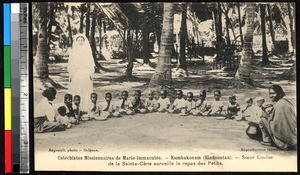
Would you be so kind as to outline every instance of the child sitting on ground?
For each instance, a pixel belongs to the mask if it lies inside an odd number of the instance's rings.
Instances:
[[[157,111],[158,106],[157,103],[156,99],[154,97],[154,93],[155,92],[151,91],[148,93],[148,97],[145,101],[145,106],[148,111],[149,112],[153,112]]]
[[[133,106],[130,99],[128,99],[128,93],[127,91],[123,91],[121,95],[121,99],[116,103],[115,110],[121,114],[133,115],[134,113],[133,109],[132,111]]]
[[[229,102],[227,106],[227,115],[226,117],[230,119],[236,118],[234,117],[237,116],[239,111],[240,111],[240,107],[238,103],[237,101],[236,103],[236,97],[235,95],[231,95],[230,97],[229,95]]]
[[[220,90],[216,90],[215,89],[214,94],[215,101],[211,102],[211,107],[209,111],[208,110],[208,115],[213,116],[224,116],[225,114],[223,110],[224,107],[222,102],[220,100],[221,96],[221,92]]]
[[[101,108],[97,105],[98,95],[95,93],[91,93],[91,107],[89,111],[88,112],[88,117],[89,115],[90,119],[101,120],[106,120],[106,117],[104,117],[100,115],[101,111]]]
[[[171,104],[170,99],[166,96],[168,96],[168,94],[166,90],[163,90],[159,93],[161,93],[161,97],[157,100],[158,107],[157,111],[160,112],[166,112]]]
[[[66,116],[68,117],[71,124],[78,124],[78,120],[75,117],[75,115],[72,104],[73,98],[74,97],[70,94],[65,94],[64,98],[64,102],[66,109]]]
[[[245,120],[250,120],[254,118],[256,119],[260,117],[256,116],[258,115],[258,111],[256,110],[259,110],[257,106],[253,105],[253,99],[250,97],[246,97],[245,100],[245,105],[242,107],[241,108],[240,112],[237,114],[239,115],[234,118],[238,121]]]
[[[255,115],[259,116],[259,118],[263,117],[268,118],[272,112],[273,110],[273,105],[269,104],[265,104],[265,99],[262,97],[256,97],[255,100],[256,105],[254,109],[253,107],[253,112],[254,110],[257,114]],[[261,119],[255,118],[247,119],[250,121],[256,122],[256,123],[261,121],[259,120]],[[252,117],[251,115],[250,117]]]
[[[174,104],[170,105],[169,109],[167,111],[170,113],[181,113],[186,111],[181,111],[185,109],[185,104],[186,102],[184,98],[183,99],[183,94],[182,90],[178,90],[177,92],[176,90],[176,97],[177,97],[173,103]]]
[[[100,112],[102,113],[100,113],[102,117],[109,118],[113,116],[115,117],[119,117],[120,115],[120,113],[115,111],[114,109],[115,109],[114,105],[112,101],[112,94],[108,92],[108,93],[105,94],[105,100],[101,106],[102,111]]]
[[[197,100],[196,105],[196,109],[192,112],[194,116],[202,115],[204,116],[205,114],[206,116],[209,110],[209,108],[205,99],[206,99],[206,91],[204,90],[202,91],[201,91],[199,96],[199,100]]]
[[[189,115],[195,113],[196,107],[196,103],[193,99],[193,94],[192,92],[188,92],[187,94],[187,98],[185,102],[185,108],[181,111],[181,115]]]
[[[261,109],[264,113],[264,115],[270,115],[273,111],[273,105],[268,103],[265,103],[265,99],[262,97],[257,97],[256,96],[255,101],[258,107],[262,108]]]
[[[75,95],[74,98],[73,102],[75,107],[74,110],[75,115],[75,119],[78,119],[79,121],[83,119],[81,117],[86,114],[88,113],[86,112],[81,110],[80,106],[81,98],[79,95]]]
[[[147,111],[144,106],[141,99],[141,92],[140,90],[136,90],[134,93],[134,96],[132,100],[131,101],[133,107],[134,113],[145,113]]]
[[[60,114],[55,117],[56,122],[62,123],[61,124],[66,126],[66,128],[71,128],[72,126],[72,125],[69,119],[66,115],[66,112],[67,110],[65,106],[60,106],[58,109],[58,114]]]
[[[262,134],[262,141],[261,143],[265,145],[270,145],[270,141],[271,142],[269,134],[265,134],[268,133],[265,128],[263,123],[262,118],[267,118],[269,117],[273,110],[273,106],[270,104],[263,104],[265,103],[265,99],[262,97],[256,97],[255,100],[256,104],[259,109],[256,110],[260,111],[257,113],[259,114],[258,117],[260,118],[251,118],[249,121],[254,123],[259,126],[260,129]],[[247,135],[249,136],[248,132]]]

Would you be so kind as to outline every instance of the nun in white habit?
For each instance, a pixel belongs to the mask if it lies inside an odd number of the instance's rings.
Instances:
[[[82,34],[79,34],[74,36],[74,40],[72,49],[69,56],[68,66],[69,78],[69,83],[68,92],[74,96],[75,95],[79,95],[81,98],[81,102],[80,104],[82,111],[86,111],[89,109],[90,99],[90,95],[93,91],[93,82],[94,66],[94,62],[91,48],[88,40],[86,36]]]

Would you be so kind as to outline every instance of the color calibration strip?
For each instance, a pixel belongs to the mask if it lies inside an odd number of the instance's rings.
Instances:
[[[12,105],[11,102],[12,98],[11,89],[11,8],[10,4],[4,2],[3,6],[4,36],[4,92],[5,108],[4,113],[5,121],[4,125],[5,131],[5,147],[4,145],[5,151],[5,172],[7,173],[11,173],[12,171],[12,130],[11,132],[12,124],[12,114],[11,109]]]
[[[5,173],[29,173],[29,99],[28,64],[28,58],[29,54],[28,49],[28,3],[3,3],[4,33],[4,91],[5,107],[4,112],[5,116],[4,120],[5,120],[4,126],[5,130]]]
[[[19,173],[20,167],[20,68],[19,64],[20,60],[20,20],[19,18],[20,14],[20,10],[19,3],[11,3],[11,58],[11,78],[12,100],[12,153],[12,169],[13,173]]]
[[[20,104],[19,102],[20,128],[20,152],[21,150],[20,159],[20,173],[29,173],[29,162],[30,164],[29,157],[30,159],[29,152],[29,80],[28,67],[29,49],[28,22],[28,3],[20,3],[20,23],[19,27],[20,31],[20,50],[19,75],[20,79],[19,92]]]

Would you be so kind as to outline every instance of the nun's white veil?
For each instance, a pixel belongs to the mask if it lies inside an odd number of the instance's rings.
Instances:
[[[78,70],[84,70],[84,71],[92,76],[92,75],[94,72],[94,62],[91,48],[88,40],[86,36],[82,34],[79,34],[74,36],[74,40],[72,49],[69,56],[68,67],[69,75],[72,76],[78,73]],[[79,38],[82,37],[84,40],[83,46],[82,44],[81,46],[77,40]]]
[[[91,48],[88,40],[86,36],[82,34],[79,34],[74,36],[73,48],[72,49],[69,56],[68,66],[69,78],[69,84],[68,93],[72,94],[73,95],[80,95],[81,99],[81,104],[82,110],[89,110],[90,95],[93,91],[93,83],[94,65],[94,61]],[[77,40],[77,39],[81,37],[84,39],[84,43],[81,46],[80,44]]]

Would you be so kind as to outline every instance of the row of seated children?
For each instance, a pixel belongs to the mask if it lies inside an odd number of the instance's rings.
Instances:
[[[234,119],[234,118],[239,121],[247,118],[251,119],[256,118],[258,110],[256,109],[260,109],[264,110],[271,106],[263,106],[264,100],[259,97],[256,99],[258,106],[253,105],[253,99],[248,96],[245,100],[246,105],[242,109],[236,101],[236,97],[234,95],[230,96],[228,104],[224,105],[222,101],[220,101],[221,95],[220,90],[214,90],[214,101],[210,102],[206,102],[206,91],[204,90],[200,92],[199,100],[195,101],[192,92],[188,92],[186,100],[184,99],[182,90],[176,91],[176,99],[172,104],[168,97],[168,93],[164,90],[160,92],[161,96],[156,101],[153,91],[149,92],[145,101],[141,99],[141,90],[136,90],[132,99],[128,98],[128,92],[124,90],[121,94],[121,99],[112,103],[112,93],[105,93],[105,101],[101,104],[97,104],[98,96],[95,92],[91,94],[91,107],[86,111],[80,110],[80,96],[76,95],[74,97],[74,107],[73,109],[72,99],[73,99],[71,94],[66,94],[64,98],[64,106],[59,106],[58,111],[59,115],[55,118],[59,123],[67,124],[69,127],[73,124],[77,124],[81,120],[90,120],[88,119],[105,120],[111,117],[119,117],[123,115],[132,115],[136,113],[157,112],[177,113],[184,116],[188,115],[201,116],[225,116],[225,118]],[[265,112],[270,114],[270,111]]]
[[[124,114],[130,115],[136,112],[140,112],[143,113],[147,110],[140,108],[142,104],[140,97],[141,95],[141,91],[135,91],[135,98],[131,100],[128,97],[128,92],[123,90],[120,100],[114,103],[112,101],[112,93],[105,93],[105,100],[102,104],[98,104],[98,96],[95,92],[90,95],[91,101],[89,109],[85,110],[81,110],[80,103],[81,98],[79,95],[75,95],[73,101],[73,96],[70,94],[66,94],[64,97],[64,105],[60,106],[57,110],[58,114],[55,118],[55,121],[65,125],[69,128],[74,124],[78,124],[82,120],[88,120],[92,119],[99,120],[105,120],[110,117],[118,117]],[[73,103],[74,100],[74,105]]]
[[[214,90],[214,100],[210,102],[206,102],[206,91],[204,90],[200,92],[199,98],[196,102],[194,99],[194,96],[192,92],[188,92],[186,100],[183,98],[183,94],[182,90],[176,91],[176,98],[172,104],[167,96],[167,91],[160,91],[161,97],[156,101],[153,96],[153,92],[150,92],[147,99],[145,100],[145,104],[147,111],[151,112],[155,111],[159,112],[176,113],[185,116],[185,115],[204,116],[224,116],[224,119],[236,119],[237,121],[246,120],[260,120],[257,116],[266,115],[271,113],[273,108],[271,104],[264,104],[265,100],[261,97],[255,97],[256,105],[253,104],[253,99],[250,97],[246,97],[245,101],[245,105],[241,106],[239,104],[236,100],[236,95],[229,96],[229,101],[224,104],[221,100],[221,90]]]

